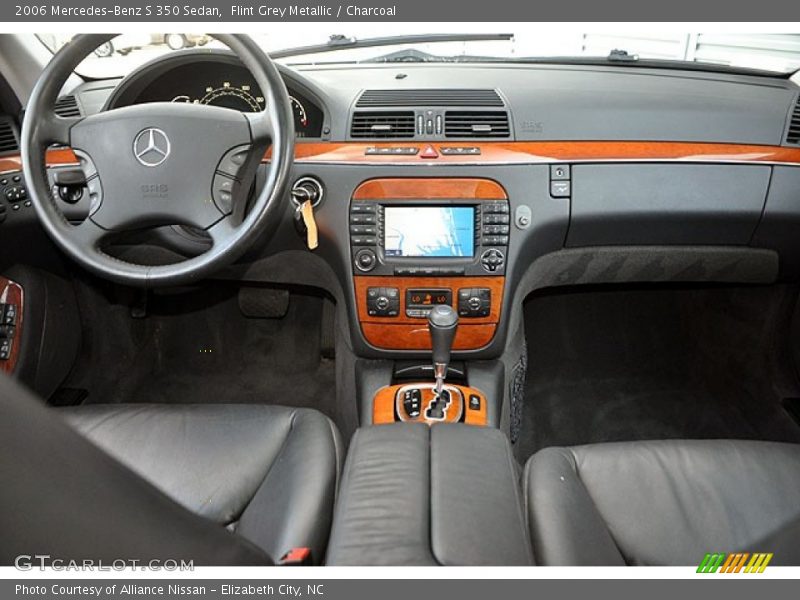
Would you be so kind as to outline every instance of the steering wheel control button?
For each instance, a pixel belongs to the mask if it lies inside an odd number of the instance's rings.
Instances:
[[[490,248],[481,254],[481,263],[483,267],[487,272],[494,273],[503,267],[505,262],[505,256],[502,251],[496,248]]]
[[[369,316],[380,317],[395,317],[399,315],[399,290],[396,288],[383,288],[371,287],[367,289],[367,311]]]
[[[357,268],[358,269],[363,272],[370,272],[376,265],[377,260],[374,252],[369,249],[361,249],[356,255],[355,263]]]
[[[240,186],[238,181],[228,176],[221,173],[215,173],[212,186],[212,197],[218,209],[224,214],[230,214],[233,209],[233,199]]]
[[[239,172],[246,161],[250,150],[250,144],[238,146],[230,150],[224,155],[217,168],[217,171],[235,178],[239,178]]]
[[[154,127],[148,127],[138,133],[134,139],[133,146],[134,155],[139,163],[146,167],[156,167],[164,163],[170,155],[171,149],[171,143],[166,133],[161,129]]]
[[[459,317],[474,318],[486,317],[490,315],[491,309],[491,290],[487,288],[461,288],[458,292],[458,303],[457,308]]]

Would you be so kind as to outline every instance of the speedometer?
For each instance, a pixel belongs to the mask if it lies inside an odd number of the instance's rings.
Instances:
[[[257,112],[263,110],[264,106],[264,100],[263,96],[253,94],[250,85],[244,85],[237,87],[226,81],[219,87],[206,87],[204,96],[199,99],[199,104],[218,106],[235,109],[245,112]]]

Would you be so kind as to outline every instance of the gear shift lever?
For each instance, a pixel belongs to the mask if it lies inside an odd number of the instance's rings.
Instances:
[[[443,384],[446,377],[452,346],[459,320],[457,312],[449,305],[442,304],[434,306],[428,316],[428,325],[431,338],[434,373],[436,381],[436,396],[441,395]]]

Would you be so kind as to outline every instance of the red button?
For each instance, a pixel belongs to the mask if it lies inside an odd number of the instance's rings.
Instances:
[[[429,159],[438,158],[439,155],[435,148],[431,145],[428,145],[422,152],[420,155],[421,158]]]
[[[306,547],[300,547],[296,548],[293,548],[284,555],[279,562],[279,565],[289,566],[294,565],[300,565],[309,563],[311,558],[311,550]]]

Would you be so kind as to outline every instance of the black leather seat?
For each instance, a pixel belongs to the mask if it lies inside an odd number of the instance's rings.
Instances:
[[[800,445],[751,441],[686,441],[682,440],[601,444],[570,448],[547,448],[534,455],[526,466],[524,480],[530,531],[537,565],[699,565],[706,552],[773,552],[772,564],[800,565]]]
[[[56,410],[48,408],[4,376],[0,380],[0,482],[3,492],[0,502],[0,563],[7,564],[18,554],[40,553],[63,558],[187,558],[198,564],[266,564],[277,561],[291,548],[309,547],[316,563],[324,556],[331,523],[341,458],[341,444],[333,422],[314,410],[260,405],[97,405]]]

